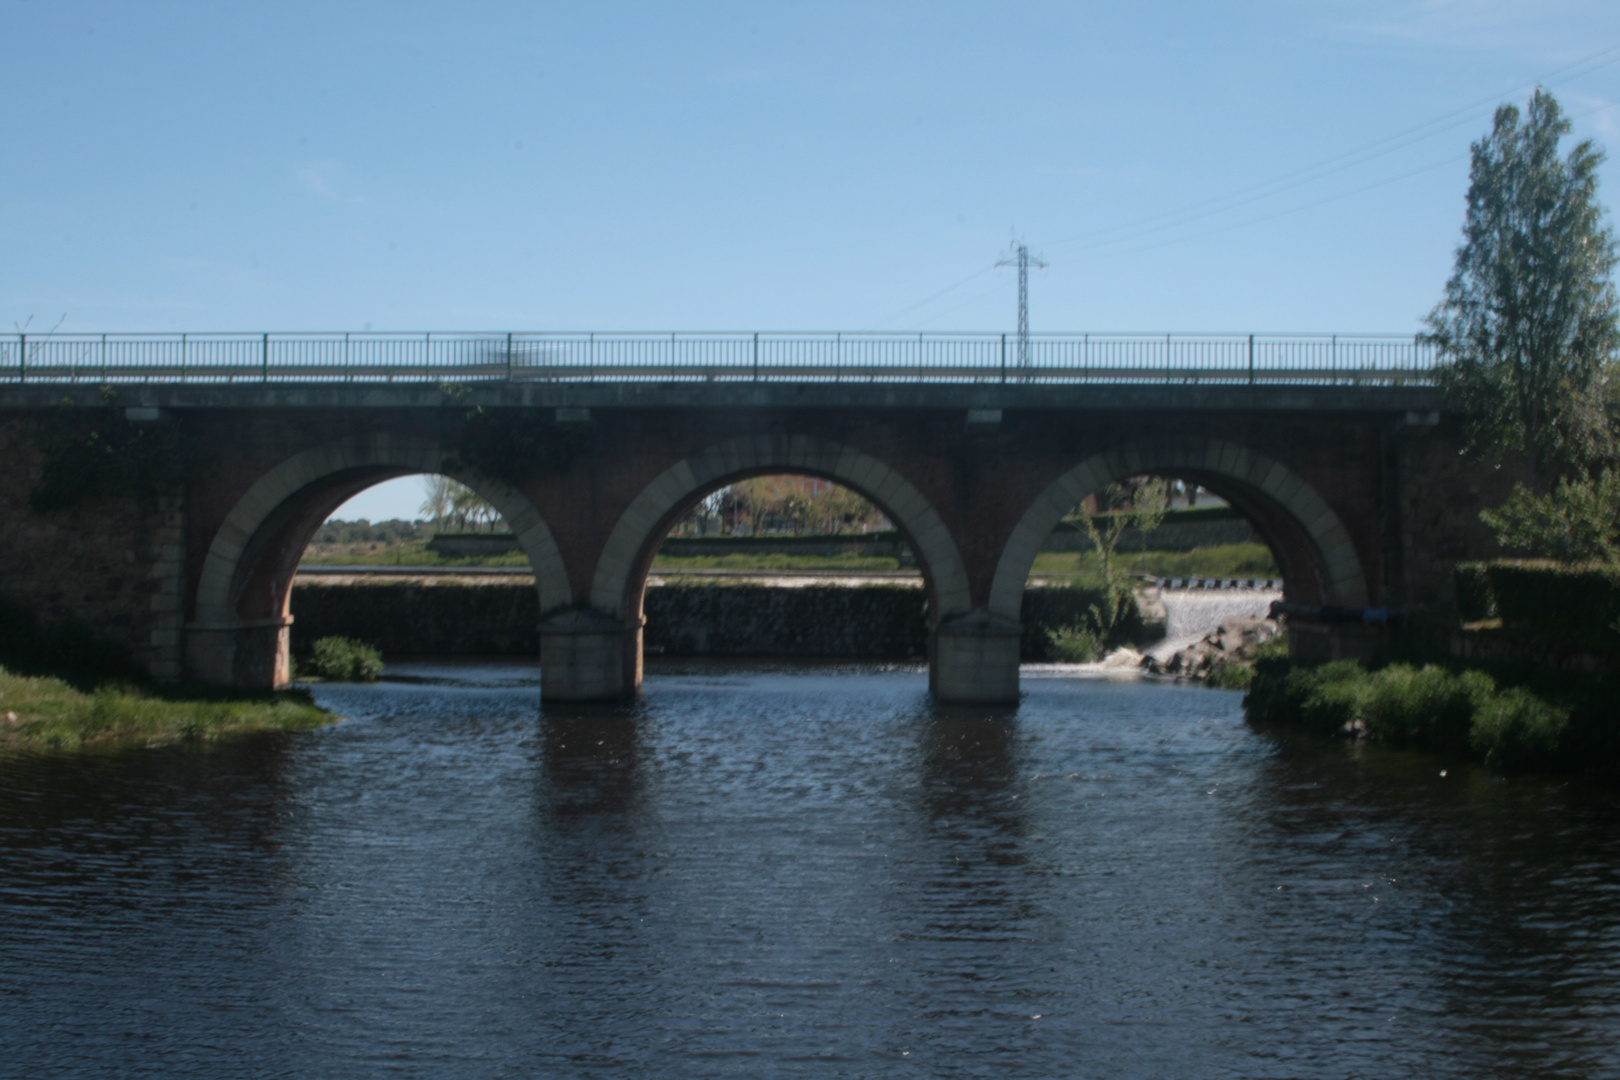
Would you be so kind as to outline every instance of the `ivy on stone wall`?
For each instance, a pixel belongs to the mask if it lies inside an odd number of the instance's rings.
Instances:
[[[564,468],[579,455],[588,451],[594,443],[595,431],[593,424],[558,424],[553,410],[530,408],[490,410],[475,408],[454,413],[446,420],[443,441],[447,450],[446,467],[453,470],[466,469],[516,486],[536,470],[556,470]]]
[[[115,404],[115,391],[104,387],[102,406],[83,406],[64,401],[48,418],[44,441],[45,459],[40,479],[30,493],[30,505],[37,511],[59,510],[115,495],[133,495],[146,501],[176,492],[185,482],[192,451],[190,435],[170,420],[132,424]]]

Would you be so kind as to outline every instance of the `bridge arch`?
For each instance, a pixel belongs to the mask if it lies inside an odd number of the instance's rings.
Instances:
[[[283,686],[288,679],[289,594],[298,559],[322,520],[351,497],[383,480],[418,473],[445,474],[477,491],[501,513],[533,567],[542,611],[568,603],[569,587],[561,554],[550,530],[527,495],[506,484],[465,470],[447,468],[443,449],[435,440],[421,436],[378,433],[337,440],[299,452],[262,474],[236,501],[214,534],[202,562],[187,630],[187,665],[192,676],[218,684],[252,687]]]
[[[968,572],[954,537],[936,510],[913,484],[892,467],[868,453],[832,440],[800,435],[761,435],[732,438],[678,461],[645,486],[618,518],[597,558],[590,586],[589,609],[560,613],[542,624],[542,676],[545,696],[561,700],[633,695],[641,683],[641,606],[647,575],[660,541],[674,521],[702,497],[725,484],[753,476],[784,472],[819,476],[854,490],[877,505],[907,538],[915,552],[929,592],[931,623],[971,610]]]
[[[993,576],[988,607],[993,616],[1018,620],[1025,584],[1037,554],[1055,525],[1082,499],[1104,485],[1140,474],[1163,474],[1197,480],[1247,513],[1282,561],[1286,586],[1294,599],[1359,607],[1369,601],[1366,577],[1350,534],[1328,501],[1282,463],[1226,440],[1193,438],[1133,442],[1087,458],[1054,480],[1027,508],[1004,547]]]
[[[953,536],[927,499],[896,470],[865,452],[832,441],[806,436],[760,436],[731,439],[678,462],[646,486],[620,517],[599,556],[592,579],[591,602],[595,609],[618,616],[637,616],[642,586],[658,541],[671,523],[701,496],[731,481],[772,472],[790,472],[821,476],[857,491],[884,511],[914,547],[940,617],[967,611],[971,605],[967,572]]]

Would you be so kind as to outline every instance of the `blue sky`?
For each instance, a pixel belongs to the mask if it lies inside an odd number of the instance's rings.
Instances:
[[[1012,329],[1015,275],[990,268],[1016,233],[1052,264],[1031,277],[1033,330],[1411,331],[1440,294],[1461,224],[1469,142],[1487,131],[1491,108],[1545,79],[1575,119],[1576,134],[1620,149],[1620,6],[1610,2],[1320,2],[1071,4],[823,3],[336,4],[0,3],[6,51],[0,297],[5,323],[68,330],[516,329]],[[1605,199],[1614,200],[1620,165],[1605,165]]]

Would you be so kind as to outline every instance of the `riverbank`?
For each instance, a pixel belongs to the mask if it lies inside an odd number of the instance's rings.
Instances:
[[[80,625],[41,625],[29,610],[0,600],[0,751],[62,751],[209,741],[253,732],[304,730],[334,721],[338,717],[318,707],[307,694],[298,691],[258,694],[190,685],[158,686],[148,683],[127,654],[97,638],[90,628]]]
[[[255,696],[194,688],[173,690],[116,683],[82,689],[49,675],[20,675],[0,666],[0,750],[73,751],[134,745],[149,746],[208,741],[256,732],[305,730],[334,721],[336,717],[315,705],[308,695],[297,691]]]
[[[1620,685],[1614,678],[1498,673],[1468,667],[1396,663],[1371,668],[1351,660],[1309,665],[1278,656],[1258,660],[1243,706],[1251,723],[1276,724],[1343,738],[1370,740],[1483,763],[1504,771],[1620,775]]]

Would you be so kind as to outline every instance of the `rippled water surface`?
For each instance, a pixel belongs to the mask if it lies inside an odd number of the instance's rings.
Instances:
[[[1016,713],[935,710],[918,670],[674,668],[654,672],[635,712],[541,715],[534,667],[418,665],[391,670],[415,680],[316,691],[350,720],[320,731],[212,749],[0,762],[0,1067],[4,1076],[581,1077],[1496,1077],[1620,1076],[1620,798],[1578,783],[1498,778],[1439,760],[1287,738],[1246,727],[1234,693],[1031,671]]]

